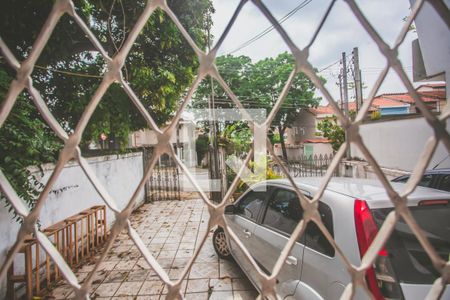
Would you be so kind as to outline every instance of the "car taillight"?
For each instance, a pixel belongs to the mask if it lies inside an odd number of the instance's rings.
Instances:
[[[399,285],[396,279],[392,266],[390,262],[388,253],[384,247],[379,252],[373,266],[366,270],[366,280],[369,288],[376,300],[385,299],[402,299],[402,293]],[[357,199],[356,198],[354,206],[354,213],[356,234],[361,258],[362,258],[373,241],[378,231],[378,228],[370,210],[365,201]]]
[[[449,200],[424,200],[419,202],[418,206],[422,206],[439,205],[444,205],[444,206],[449,204]]]

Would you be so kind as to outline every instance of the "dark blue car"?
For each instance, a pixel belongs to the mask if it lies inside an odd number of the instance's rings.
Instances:
[[[424,174],[421,180],[418,185],[420,186],[432,188],[441,190],[446,191],[450,191],[450,171],[449,167],[444,169],[439,169],[427,170]],[[399,182],[406,183],[410,176],[411,175],[404,175],[391,180],[394,182]]]

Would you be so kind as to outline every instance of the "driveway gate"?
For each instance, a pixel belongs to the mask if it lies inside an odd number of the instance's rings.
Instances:
[[[179,169],[176,163],[169,155],[162,155],[154,167],[153,171],[145,185],[145,190],[146,200],[151,202],[155,201],[172,200],[181,200],[180,185],[180,174]],[[143,150],[144,168],[146,168],[150,160],[153,153],[153,148],[144,148]]]

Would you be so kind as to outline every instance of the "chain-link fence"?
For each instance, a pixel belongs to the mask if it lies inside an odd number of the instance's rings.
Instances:
[[[143,242],[128,220],[138,196],[148,180],[160,156],[166,153],[172,157],[196,188],[208,208],[210,215],[208,229],[220,225],[243,252],[258,274],[261,286],[261,297],[277,298],[276,279],[297,238],[302,235],[308,222],[315,222],[335,249],[337,254],[342,260],[351,278],[340,298],[347,299],[354,295],[356,287],[361,287],[370,295],[364,278],[367,269],[371,267],[379,250],[383,247],[392,232],[397,220],[403,218],[417,238],[441,276],[434,283],[428,294],[429,299],[439,298],[450,280],[450,263],[440,257],[416,222],[407,206],[408,197],[414,190],[440,141],[450,153],[450,137],[444,126],[450,114],[448,105],[438,117],[432,114],[414,88],[397,57],[399,47],[403,42],[411,24],[426,1],[436,10],[446,25],[450,28],[450,14],[445,2],[436,0],[419,0],[415,2],[392,48],[382,39],[354,1],[345,1],[360,24],[378,46],[387,63],[354,121],[345,116],[308,60],[309,50],[315,41],[335,3],[331,2],[311,39],[305,48],[299,49],[263,3],[257,0],[252,1],[282,37],[295,59],[296,65],[289,77],[281,94],[265,122],[265,128],[269,128],[288,93],[294,78],[299,72],[305,73],[333,108],[338,120],[347,133],[347,140],[337,152],[327,170],[320,188],[310,201],[294,184],[292,177],[274,153],[271,153],[295,189],[304,211],[303,219],[297,226],[269,275],[263,272],[225,221],[223,211],[239,181],[237,176],[220,204],[214,204],[200,188],[187,168],[177,156],[170,142],[182,113],[202,80],[208,75],[215,79],[227,93],[238,108],[244,109],[243,105],[222,78],[215,65],[216,54],[247,1],[241,0],[230,21],[216,45],[207,53],[203,52],[192,39],[164,0],[149,0],[144,10],[119,51],[112,58],[75,10],[73,1],[67,0],[54,1],[54,6],[33,46],[32,50],[25,61],[19,62],[9,49],[17,45],[8,45],[0,38],[0,48],[5,60],[16,71],[17,77],[11,82],[7,96],[3,101],[0,113],[0,126],[4,124],[20,93],[26,89],[48,125],[64,143],[56,167],[32,210],[29,210],[8,181],[4,174],[0,171],[0,184],[2,192],[23,220],[15,243],[0,269],[0,280],[4,279],[9,267],[28,235],[34,235],[38,242],[56,263],[65,279],[74,289],[76,299],[88,299],[95,274],[119,233],[126,228],[130,238],[151,267],[168,288],[167,299],[182,298],[181,285],[207,239],[207,231],[178,280],[172,281]],[[106,191],[81,153],[80,146],[81,137],[92,115],[109,86],[116,82],[120,83],[133,105],[139,110],[149,127],[157,133],[158,143],[135,192],[124,209],[119,210],[114,197]],[[200,64],[197,76],[169,126],[163,130],[159,128],[123,76],[122,69],[130,49],[149,18],[159,8],[170,17],[196,54]],[[116,220],[112,226],[105,250],[89,275],[81,285],[73,272],[45,234],[40,231],[37,222],[51,189],[67,162],[75,159],[106,204],[115,214]],[[358,266],[352,265],[323,224],[316,203],[321,198],[334,171],[350,143],[354,143],[362,152],[385,189],[395,209],[390,213]],[[65,13],[74,20],[73,26],[78,26],[107,63],[107,69],[98,88],[85,109],[73,133],[67,134],[51,113],[40,93],[33,85],[31,74],[40,55],[55,27]],[[410,179],[401,194],[395,191],[361,138],[358,130],[370,107],[372,100],[390,69],[396,73],[410,94],[434,133],[427,142]],[[245,159],[249,161],[253,151]]]

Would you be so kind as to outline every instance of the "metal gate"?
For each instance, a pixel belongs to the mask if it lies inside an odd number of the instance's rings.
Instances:
[[[145,185],[145,195],[146,200],[151,202],[155,201],[174,200],[181,200],[180,175],[179,169],[176,163],[169,155],[166,154],[161,156],[154,167],[153,171]],[[143,148],[144,169],[147,167],[153,153],[153,148]]]
[[[293,177],[320,177],[325,176],[329,166],[331,163],[334,155],[324,155],[320,154],[319,156],[315,155],[306,156],[302,156],[298,161],[292,161],[284,162],[285,166]],[[271,168],[278,174],[284,177],[284,173],[281,166],[276,163]],[[339,168],[336,168],[333,172],[333,176],[339,176]]]

